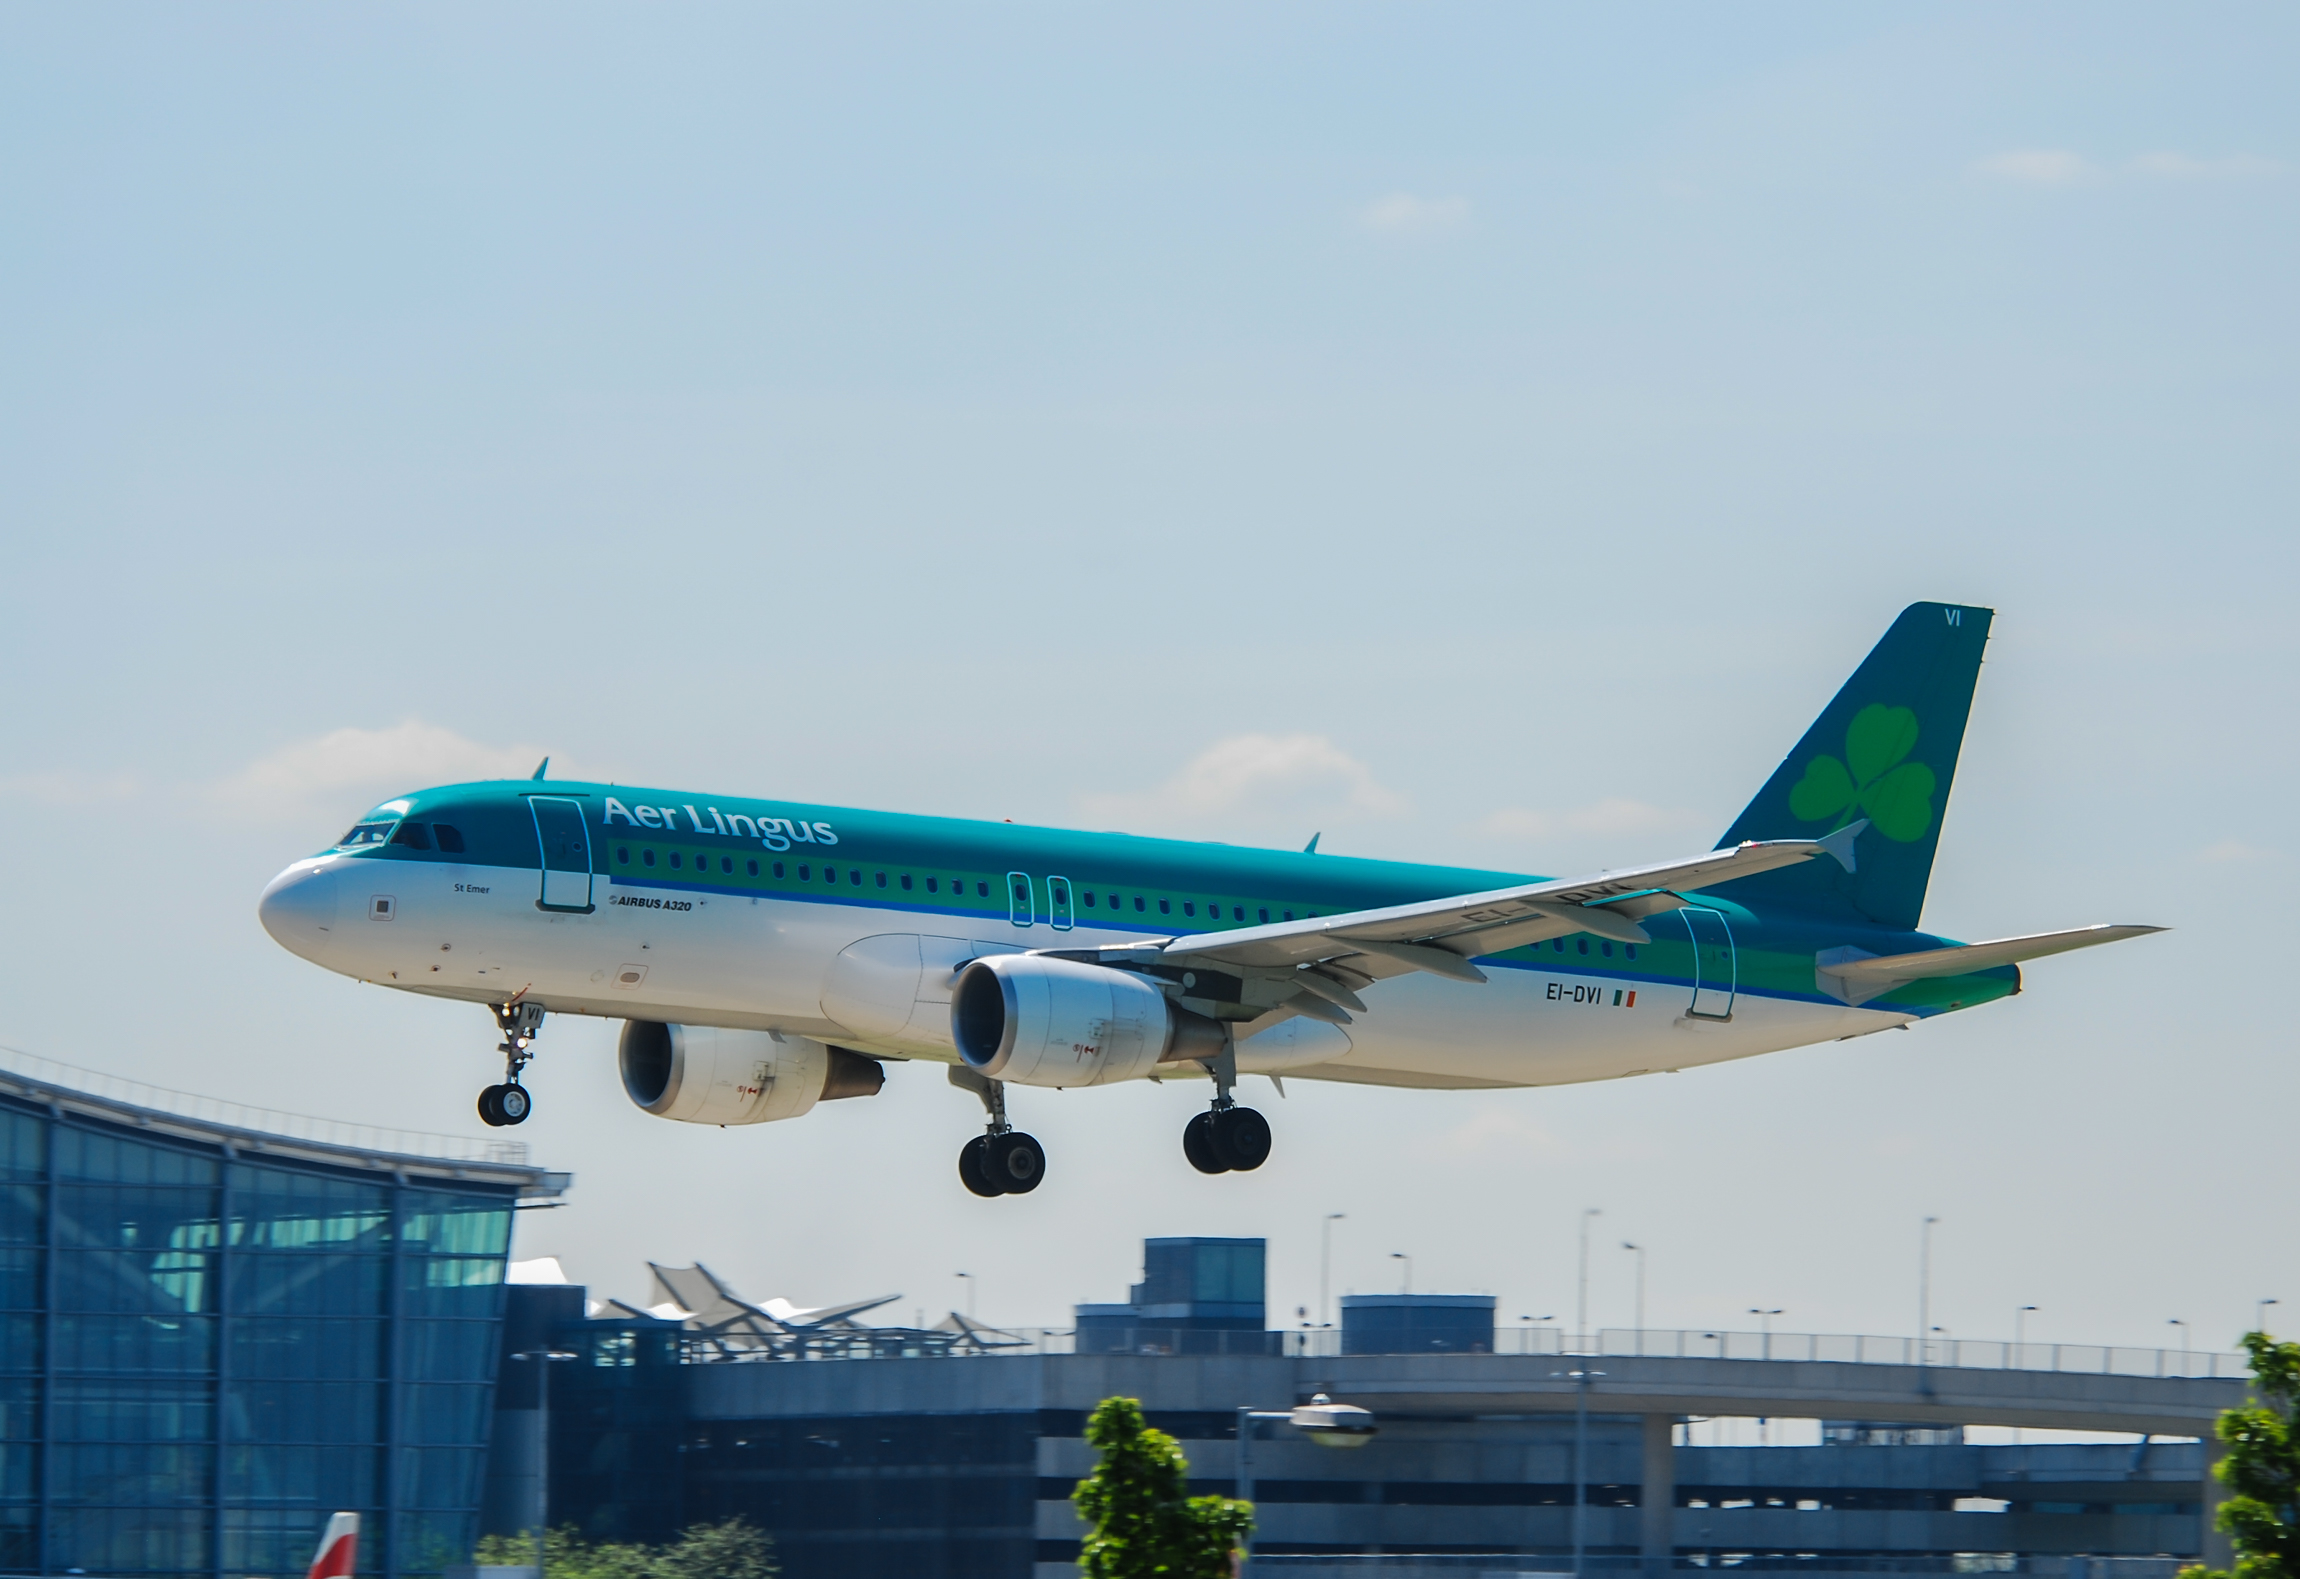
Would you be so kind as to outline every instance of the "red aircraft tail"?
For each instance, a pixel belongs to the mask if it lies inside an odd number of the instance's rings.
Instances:
[[[338,1511],[332,1515],[321,1538],[317,1553],[309,1569],[307,1579],[350,1579],[355,1571],[360,1516],[355,1512]]]

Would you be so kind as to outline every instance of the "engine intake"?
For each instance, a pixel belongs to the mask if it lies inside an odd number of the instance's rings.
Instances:
[[[619,1041],[618,1062],[624,1089],[634,1104],[650,1114],[676,1121],[722,1125],[753,1124],[803,1116],[819,1101],[876,1094],[884,1082],[883,1065],[859,1054],[810,1039],[773,1033],[633,1020],[626,1023]]]
[[[961,975],[951,998],[953,1038],[964,1063],[987,1077],[1027,1085],[1064,1088],[1100,1085],[1146,1076],[1160,1063],[1218,1057],[1229,1041],[1222,1023],[1171,1004],[1154,983],[1137,974],[1098,965],[1038,955],[998,955],[973,961]]]

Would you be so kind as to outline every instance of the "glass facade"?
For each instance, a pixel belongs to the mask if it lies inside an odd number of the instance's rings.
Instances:
[[[513,1198],[510,1188],[391,1181],[315,1166],[249,1161],[215,1148],[0,1099],[0,1571],[47,1573],[273,1575],[302,1570],[331,1511],[362,1513],[361,1572],[418,1575],[469,1559],[484,1468]]]

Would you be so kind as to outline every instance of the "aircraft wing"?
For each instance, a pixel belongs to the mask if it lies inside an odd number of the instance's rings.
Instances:
[[[1958,975],[2162,931],[2162,926],[2100,924],[2086,927],[1887,956],[1872,956],[1851,948],[1824,950],[1816,956],[1816,979],[1822,991],[1856,1006],[1912,980]]]
[[[1822,840],[1754,841],[1690,858],[1476,893],[1209,934],[1167,942],[1158,951],[1165,959],[1253,970],[1291,970],[1333,962],[1369,981],[1420,969],[1466,982],[1486,979],[1469,959],[1580,931],[1630,943],[1651,941],[1638,918],[1686,905],[1678,890],[1695,890],[1829,855],[1851,868],[1853,838],[1864,824],[1856,824]],[[1319,992],[1314,982],[1307,989],[1320,998],[1362,1009],[1363,1005]]]

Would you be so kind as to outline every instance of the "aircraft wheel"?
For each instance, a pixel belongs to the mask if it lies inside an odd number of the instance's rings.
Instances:
[[[1263,1165],[1272,1151],[1272,1134],[1267,1122],[1259,1112],[1248,1108],[1235,1107],[1212,1113],[1211,1137],[1217,1152],[1231,1170],[1252,1171]]]
[[[532,1097],[522,1085],[506,1084],[495,1088],[497,1094],[494,1105],[502,1125],[516,1125],[524,1122],[532,1113]]]
[[[989,1154],[993,1137],[981,1135],[969,1140],[962,1149],[959,1161],[959,1176],[966,1189],[978,1197],[994,1197],[1004,1192],[989,1170]]]
[[[1043,1148],[1032,1136],[1017,1131],[993,1138],[988,1154],[989,1172],[1006,1194],[1025,1194],[1035,1189],[1045,1176],[1045,1159]]]
[[[505,1121],[497,1104],[503,1087],[499,1085],[490,1085],[482,1090],[477,1100],[478,1115],[489,1127],[500,1127]]]
[[[1197,1171],[1211,1175],[1230,1171],[1230,1164],[1218,1150],[1214,1136],[1215,1113],[1209,1111],[1196,1114],[1185,1127],[1183,1145],[1186,1158]]]

